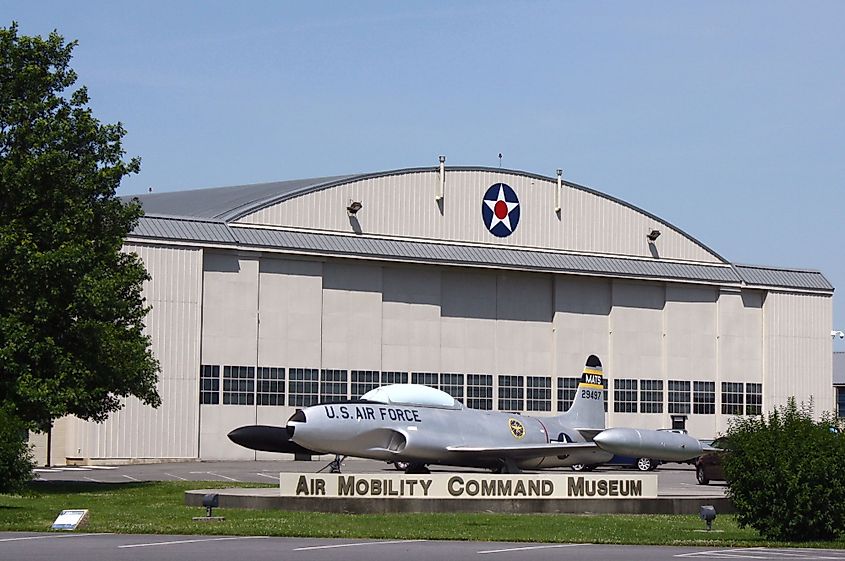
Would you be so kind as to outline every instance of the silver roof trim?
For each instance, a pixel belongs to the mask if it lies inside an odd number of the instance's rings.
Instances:
[[[366,258],[396,261],[504,268],[550,272],[563,272],[632,278],[688,281],[740,286],[743,281],[732,267],[667,261],[504,248],[427,242],[248,227],[232,227],[221,222],[152,217],[143,217],[131,236],[132,240],[143,239],[230,245],[259,249],[278,249],[317,255]]]

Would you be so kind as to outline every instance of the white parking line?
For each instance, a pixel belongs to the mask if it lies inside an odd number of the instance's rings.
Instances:
[[[780,559],[829,560],[845,560],[845,551],[804,548],[798,548],[787,550],[778,550],[762,548],[739,548],[741,549],[719,550],[693,552],[675,555],[675,557],[693,558],[698,557],[713,559],[759,559],[763,560]]]
[[[234,478],[233,478],[223,475],[211,472],[206,472],[207,474],[222,478],[231,481],[237,482],[239,480]]]
[[[492,550],[478,551],[477,554],[486,554],[510,552],[543,549],[559,548],[579,546],[584,544],[547,544],[549,545],[526,546],[508,548]]]
[[[30,540],[49,539],[56,539],[80,537],[112,535],[111,533],[82,533],[78,534],[61,534],[59,535],[55,534],[21,537],[0,539],[0,542],[6,542]]]
[[[279,476],[278,474],[274,475],[270,475],[262,473],[257,473],[258,476],[266,477],[277,481],[279,480]]]
[[[165,473],[163,474],[183,481],[188,481],[187,479],[177,475],[168,473]]]
[[[256,539],[265,539],[269,536],[235,536],[231,537],[209,538],[199,539],[177,540],[165,542],[158,542],[134,544],[129,544],[118,546],[118,548],[131,548],[144,547],[161,546],[194,543],[235,540]]]
[[[83,479],[96,483],[103,483],[105,482],[89,477],[84,477]]]
[[[131,476],[125,474],[121,474],[122,476],[123,477],[133,481],[140,481],[140,480]]]
[[[395,541],[386,541],[366,542],[362,542],[317,546],[295,548],[291,551],[303,551],[327,549],[350,547],[374,545],[379,545],[394,544],[407,543],[424,542],[428,540],[399,540]]]

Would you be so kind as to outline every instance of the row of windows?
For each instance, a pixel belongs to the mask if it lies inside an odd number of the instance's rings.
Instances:
[[[306,407],[314,404],[355,399],[382,385],[401,383],[423,384],[440,389],[474,409],[493,410],[493,375],[449,373],[409,372],[291,368],[286,372],[284,368],[266,367],[255,368],[244,366],[223,366],[221,391],[220,365],[202,365],[200,375],[200,404],[217,404],[225,404],[248,405],[284,405],[287,388],[287,405],[295,407]],[[514,411],[552,411],[552,382],[549,376],[528,376],[498,375],[497,410]],[[664,413],[664,381],[658,380],[614,379],[614,411],[626,413]],[[668,414],[715,414],[715,382],[670,380],[668,384]],[[757,415],[762,414],[762,384],[722,382],[721,413],[739,415],[744,414]],[[564,412],[570,408],[575,398],[579,378],[557,378],[557,411]],[[607,412],[607,380],[604,380],[605,408]]]
[[[664,381],[658,380],[614,379],[614,411],[636,413],[639,405],[639,413],[663,413]],[[713,381],[691,381],[669,380],[668,385],[668,414],[716,414],[716,387]],[[762,415],[762,383],[721,382],[721,413],[733,415]]]

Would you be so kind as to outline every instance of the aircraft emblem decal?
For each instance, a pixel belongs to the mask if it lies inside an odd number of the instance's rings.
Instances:
[[[509,418],[509,425],[512,435],[518,440],[524,438],[525,434],[525,429],[523,425],[518,419]]]
[[[520,204],[516,193],[511,187],[503,183],[496,183],[488,188],[483,198],[481,211],[484,223],[489,232],[498,237],[506,237],[513,233],[517,227],[520,217]]]

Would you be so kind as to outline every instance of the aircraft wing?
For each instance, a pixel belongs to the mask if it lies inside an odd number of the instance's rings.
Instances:
[[[574,451],[598,449],[597,445],[593,442],[552,442],[544,444],[485,447],[463,446],[449,446],[445,448],[449,452],[478,456],[505,457],[517,459],[522,458],[530,458],[548,456],[558,456],[568,454]]]

